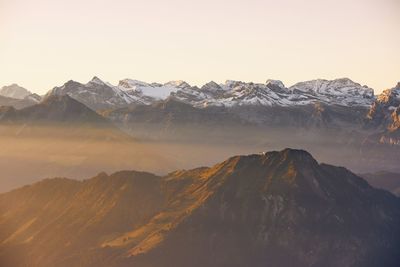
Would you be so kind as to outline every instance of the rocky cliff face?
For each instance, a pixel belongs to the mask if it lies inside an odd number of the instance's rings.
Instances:
[[[394,145],[400,145],[400,82],[394,88],[385,90],[378,96],[376,100],[371,107],[368,113],[366,120],[366,127],[376,132],[369,137],[369,141],[377,143],[378,142],[383,144]]]

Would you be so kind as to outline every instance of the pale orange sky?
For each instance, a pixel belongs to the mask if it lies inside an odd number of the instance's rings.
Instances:
[[[227,79],[260,82],[270,79],[280,79],[288,86],[300,81],[318,78],[329,79],[347,77],[373,88],[378,92],[385,88],[393,87],[400,79],[400,0],[275,0],[204,0],[200,1],[180,0],[30,0],[0,0],[0,86],[16,83],[38,93],[42,93],[71,79],[86,83],[94,75],[115,84],[121,79],[130,78],[151,82],[163,82],[180,79],[195,85],[201,85],[211,80],[223,82]]]

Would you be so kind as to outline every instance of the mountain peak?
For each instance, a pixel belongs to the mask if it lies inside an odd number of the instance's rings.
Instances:
[[[270,160],[271,161],[275,163],[273,164],[279,164],[283,163],[287,164],[289,162],[293,163],[298,167],[305,168],[313,166],[318,165],[318,163],[310,153],[304,150],[298,149],[286,148],[280,151],[276,151],[266,152],[262,153],[262,157],[266,160]]]
[[[149,84],[145,82],[133,79],[124,79],[119,81],[118,87],[120,87],[124,89],[136,89],[136,88],[141,86],[145,87],[149,86]]]
[[[23,99],[27,96],[32,94],[30,91],[22,87],[15,83],[12,84],[8,86],[3,86],[0,90],[0,95],[3,96],[16,99]]]
[[[340,78],[332,80],[319,79],[307,81],[297,83],[289,88],[289,90],[296,94],[307,94],[315,96],[319,96],[323,100],[329,102],[333,100],[346,105],[369,106],[373,103],[374,94],[374,90],[366,86],[362,86],[358,83],[354,82],[348,78]]]
[[[398,82],[396,86],[390,89],[387,89],[383,91],[379,96],[378,94],[377,100],[378,102],[387,104],[388,105],[397,105],[400,100],[400,82]]]
[[[94,76],[89,82],[89,83],[93,83],[101,85],[105,85],[106,83],[101,80],[101,79],[96,76]]]
[[[236,156],[229,159],[226,162],[228,165],[235,166],[234,169],[241,168],[248,168],[250,167],[255,170],[261,168],[268,172],[268,168],[279,168],[279,166],[287,166],[291,165],[297,172],[301,169],[307,169],[313,168],[319,165],[318,163],[310,153],[304,150],[299,149],[285,148],[284,150],[278,151],[261,152],[260,154],[255,154],[240,156]]]
[[[30,122],[52,122],[61,123],[68,122],[91,124],[93,123],[98,124],[107,125],[108,122],[101,116],[77,100],[76,100],[67,94],[63,95],[49,94],[40,103],[17,111],[18,113],[19,120]]]
[[[268,85],[277,86],[280,88],[285,88],[285,86],[283,82],[279,80],[268,79],[266,82],[267,87]]]
[[[71,79],[72,80],[69,80],[63,84],[64,85],[57,87],[59,86],[54,87],[50,92],[46,93],[49,94],[53,92],[57,93],[57,91],[62,91],[62,89],[78,86],[81,86],[82,84],[78,82]]]
[[[304,159],[310,159],[315,160],[311,154],[307,151],[300,149],[286,148],[278,152],[279,153],[282,155],[284,155],[289,158]]]
[[[191,87],[188,83],[182,80],[177,80],[173,81],[170,81],[165,84],[167,86],[169,86],[181,88],[184,89],[182,88],[187,88]]]
[[[268,79],[265,85],[270,89],[276,92],[289,93],[289,91],[285,86],[283,82],[279,80],[276,80]]]

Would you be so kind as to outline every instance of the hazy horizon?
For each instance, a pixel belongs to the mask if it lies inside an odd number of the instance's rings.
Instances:
[[[376,93],[396,85],[399,80],[400,58],[398,51],[400,19],[398,15],[400,3],[395,0],[318,1],[314,0],[304,1],[290,0],[278,1],[214,1],[208,0],[199,2],[175,0],[166,2],[158,0],[144,1],[107,0],[99,1],[54,1],[0,0],[0,83],[0,87],[15,83],[41,95],[71,79],[81,82],[87,82],[95,75],[115,85],[120,79],[129,78],[152,82],[167,82],[171,80],[184,80],[193,85],[201,85],[211,80],[218,82],[233,80],[264,82],[268,79],[280,79],[288,86],[300,81],[322,78],[331,79],[346,77],[374,89]]]

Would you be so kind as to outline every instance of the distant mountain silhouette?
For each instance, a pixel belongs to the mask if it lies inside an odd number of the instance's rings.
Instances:
[[[57,95],[46,97],[42,102],[35,105],[18,110],[10,108],[4,109],[0,111],[0,122],[10,122],[39,123],[37,122],[46,123],[77,123],[100,124],[105,124],[108,122],[101,116],[81,103],[66,95],[59,96]]]
[[[19,109],[27,107],[34,105],[38,103],[37,99],[33,98],[37,95],[32,95],[27,97],[23,99],[17,99],[4,96],[1,96],[0,94],[0,106],[11,106],[17,109]]]

